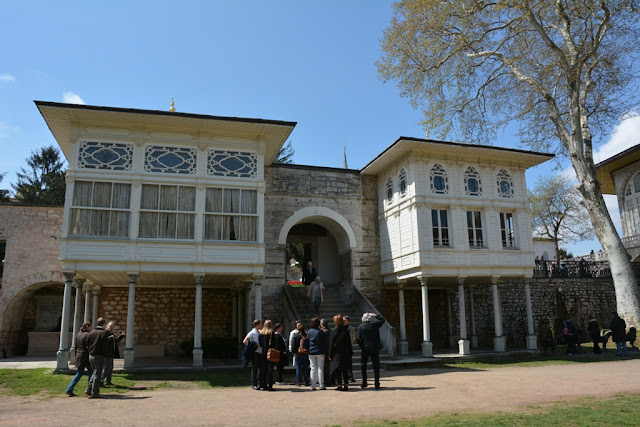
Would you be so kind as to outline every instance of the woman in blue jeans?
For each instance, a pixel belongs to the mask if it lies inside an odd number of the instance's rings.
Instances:
[[[301,386],[303,379],[306,386],[310,386],[309,373],[309,366],[308,347],[307,334],[304,329],[302,322],[298,321],[296,323],[296,328],[292,333],[290,339],[290,349],[293,355],[296,368],[296,386]],[[301,347],[307,351],[306,353],[301,353],[300,350]]]

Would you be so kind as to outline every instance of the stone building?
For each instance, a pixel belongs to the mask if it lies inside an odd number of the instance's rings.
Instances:
[[[427,357],[436,349],[456,344],[461,355],[486,342],[487,332],[496,351],[504,351],[507,340],[502,321],[516,304],[518,321],[526,333],[518,344],[534,350],[536,343],[530,284],[534,259],[525,176],[526,169],[549,159],[551,155],[513,149],[401,137],[361,170],[278,164],[273,160],[295,126],[293,122],[42,102],[35,102],[69,162],[65,209],[3,207],[0,211],[0,239],[7,242],[7,255],[17,249],[11,238],[18,229],[7,217],[27,228],[33,215],[44,224],[32,230],[47,247],[35,247],[15,272],[9,255],[0,293],[0,342],[7,355],[15,354],[35,312],[45,308],[31,297],[43,288],[60,301],[59,330],[74,334],[58,334],[58,368],[66,368],[80,321],[104,316],[126,326],[125,367],[133,367],[134,355],[178,353],[183,342],[193,338],[193,366],[202,366],[202,338],[232,338],[239,341],[253,318],[282,318],[289,244],[296,244],[321,273],[324,281],[347,299],[359,294],[387,317],[396,331],[400,355],[418,349]],[[515,281],[523,285],[501,298],[501,289]],[[474,312],[474,296],[480,300],[481,314]],[[25,209],[13,215],[10,209]],[[484,335],[475,332],[482,325]]]

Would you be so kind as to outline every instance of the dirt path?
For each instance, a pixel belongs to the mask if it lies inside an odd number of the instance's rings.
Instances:
[[[640,372],[640,359],[616,362],[520,368],[507,367],[482,370],[450,370],[426,369],[386,372],[382,377],[382,390],[354,388],[348,392],[328,391],[313,391],[293,386],[281,386],[274,392],[255,391],[250,388],[195,390],[160,389],[152,391],[134,391],[124,394],[105,394],[106,399],[96,400],[63,397],[46,400],[3,396],[0,400],[0,425],[83,425],[89,422],[98,425],[223,425],[227,426],[270,425],[324,425],[347,424],[356,420],[409,419],[426,416],[443,411],[462,411],[481,412],[513,410],[526,405],[551,403],[587,396],[607,397],[619,393],[640,393],[640,382],[630,377],[630,373]]]

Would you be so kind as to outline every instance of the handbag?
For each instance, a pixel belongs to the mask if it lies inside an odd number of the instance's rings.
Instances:
[[[308,354],[309,352],[308,348],[305,348],[304,346],[305,338],[301,336],[301,338],[300,345],[298,350],[298,354]]]
[[[280,361],[280,351],[274,348],[269,348],[267,352],[267,359],[269,362],[276,363]],[[269,342],[269,346],[271,346],[272,334]]]

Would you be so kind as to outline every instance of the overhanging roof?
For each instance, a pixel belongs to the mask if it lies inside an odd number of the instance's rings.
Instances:
[[[470,144],[409,137],[400,137],[369,163],[361,170],[361,174],[379,174],[408,153],[416,153],[434,157],[465,158],[472,159],[481,157],[490,158],[494,161],[516,163],[523,167],[528,168],[544,162],[554,157],[552,154],[516,149],[483,145]]]
[[[615,185],[612,176],[614,172],[631,164],[640,161],[640,143],[595,165],[596,169],[596,173],[601,185],[601,190],[603,194],[616,194]]]
[[[265,164],[269,165],[277,156],[278,152],[293,130],[297,123],[285,121],[217,116],[154,110],[108,107],[40,101],[34,101],[63,152],[68,159],[70,148],[70,133],[73,122],[80,121],[100,122],[114,124],[130,124],[186,130],[202,130],[227,134],[235,134],[253,137],[263,134],[266,142]]]

